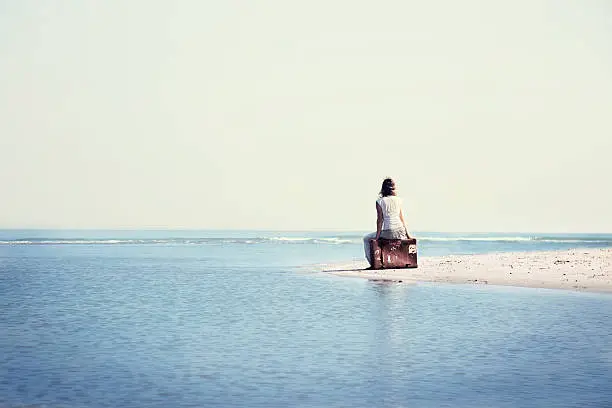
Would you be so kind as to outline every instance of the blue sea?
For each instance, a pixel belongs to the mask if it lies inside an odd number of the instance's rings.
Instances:
[[[309,271],[306,265],[362,259],[361,232],[204,231],[79,231],[0,230],[0,407],[80,408],[128,407],[612,407],[612,295],[555,290],[423,283],[415,285],[385,284]],[[453,234],[416,232],[420,256],[612,246],[611,234]]]

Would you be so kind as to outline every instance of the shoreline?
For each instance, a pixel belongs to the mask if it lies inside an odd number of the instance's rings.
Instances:
[[[419,268],[407,269],[365,270],[368,265],[365,260],[321,265],[319,272],[342,277],[356,277],[384,283],[412,283],[423,282],[511,286],[519,287],[557,289],[606,293],[612,293],[612,248],[577,248],[573,249],[553,251],[507,252],[466,255],[450,255],[419,258]]]

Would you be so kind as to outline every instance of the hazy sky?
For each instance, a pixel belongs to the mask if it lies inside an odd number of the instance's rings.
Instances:
[[[411,230],[478,231],[612,232],[612,4],[606,0],[430,0],[426,1],[284,0],[238,1],[0,0],[0,227],[130,228],[135,227],[307,229],[375,229],[375,201],[383,177],[395,177]]]

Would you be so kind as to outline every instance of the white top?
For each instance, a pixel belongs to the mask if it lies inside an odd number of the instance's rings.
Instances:
[[[403,229],[404,226],[400,218],[400,213],[402,206],[402,201],[400,197],[394,196],[389,196],[380,198],[375,202],[381,207],[383,216],[383,223],[382,230],[388,230]]]

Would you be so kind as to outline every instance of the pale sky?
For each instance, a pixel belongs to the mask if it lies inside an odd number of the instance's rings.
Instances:
[[[0,0],[0,228],[197,228],[374,230],[375,202],[383,177],[395,177],[411,231],[612,232],[612,3],[606,0],[419,0],[199,1],[107,0]]]

